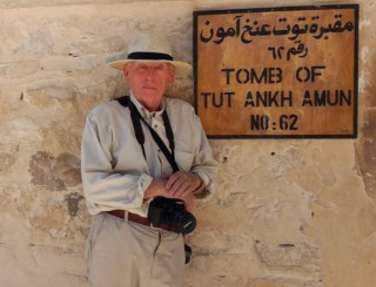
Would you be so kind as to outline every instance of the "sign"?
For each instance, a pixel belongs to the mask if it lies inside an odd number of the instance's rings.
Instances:
[[[357,138],[358,42],[358,4],[351,5],[336,5],[209,11],[194,11],[194,47],[195,107],[209,138]]]

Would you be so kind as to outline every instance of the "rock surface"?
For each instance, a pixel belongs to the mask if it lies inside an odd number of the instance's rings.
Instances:
[[[0,34],[2,41],[0,48],[0,264],[0,286],[13,287],[36,286],[87,287],[85,263],[83,259],[85,239],[88,233],[89,219],[83,197],[80,173],[80,140],[86,114],[97,104],[122,94],[126,89],[120,74],[104,64],[107,57],[124,49],[127,44],[127,36],[141,31],[152,30],[158,33],[167,33],[177,58],[192,62],[192,10],[209,8],[270,6],[274,5],[323,3],[323,1],[221,1],[199,0],[195,1],[47,0],[10,0],[0,2]],[[369,0],[361,0],[359,65],[360,75],[359,137],[355,140],[275,140],[211,141],[220,168],[215,193],[198,205],[197,214],[200,223],[197,231],[189,238],[194,250],[194,262],[187,268],[186,286],[287,287],[354,287],[373,286],[376,281],[376,140],[375,79],[376,55],[372,48],[376,43],[376,4]],[[168,94],[192,101],[192,77],[188,74],[180,78]]]

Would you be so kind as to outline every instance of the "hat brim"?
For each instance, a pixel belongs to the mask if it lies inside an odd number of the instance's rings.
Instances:
[[[134,59],[123,59],[119,60],[116,60],[108,63],[110,66],[114,68],[119,70],[123,70],[124,66],[130,63],[133,63],[138,62],[136,63],[145,62],[157,62],[168,63],[172,64],[175,68],[175,73],[179,75],[183,75],[192,71],[192,66],[189,64],[185,62],[179,61],[159,60],[154,60]]]

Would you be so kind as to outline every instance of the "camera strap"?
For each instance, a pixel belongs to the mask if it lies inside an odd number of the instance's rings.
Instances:
[[[145,138],[141,123],[142,122],[147,126],[155,142],[161,150],[174,171],[175,172],[179,171],[175,158],[174,150],[175,150],[174,136],[169,118],[166,110],[163,111],[162,116],[166,132],[166,135],[169,142],[170,152],[158,134],[145,120],[141,115],[136,107],[131,100],[129,96],[124,96],[116,100],[124,107],[129,108],[132,122],[136,138],[142,149],[143,155],[146,160],[146,155],[144,147]]]
[[[162,114],[163,119],[166,132],[167,139],[168,139],[171,152],[167,148],[163,141],[157,133],[144,119],[140,114],[136,107],[131,100],[129,96],[124,96],[116,100],[124,107],[129,108],[134,131],[136,138],[142,149],[143,155],[146,161],[146,155],[144,147],[145,139],[141,123],[141,121],[148,127],[151,134],[154,140],[161,150],[165,156],[172,168],[174,172],[180,171],[179,170],[175,159],[175,155],[174,151],[175,147],[174,140],[174,135],[171,126],[169,118],[166,109]],[[185,264],[187,264],[191,261],[192,251],[191,247],[186,243],[184,244],[185,256]]]

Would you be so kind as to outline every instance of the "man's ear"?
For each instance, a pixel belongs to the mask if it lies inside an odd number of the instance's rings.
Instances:
[[[129,64],[125,65],[124,65],[122,70],[124,78],[127,79],[129,74]]]
[[[169,65],[169,83],[170,85],[174,83],[175,81],[175,77],[176,73],[175,70],[175,66],[174,66],[170,64]]]

